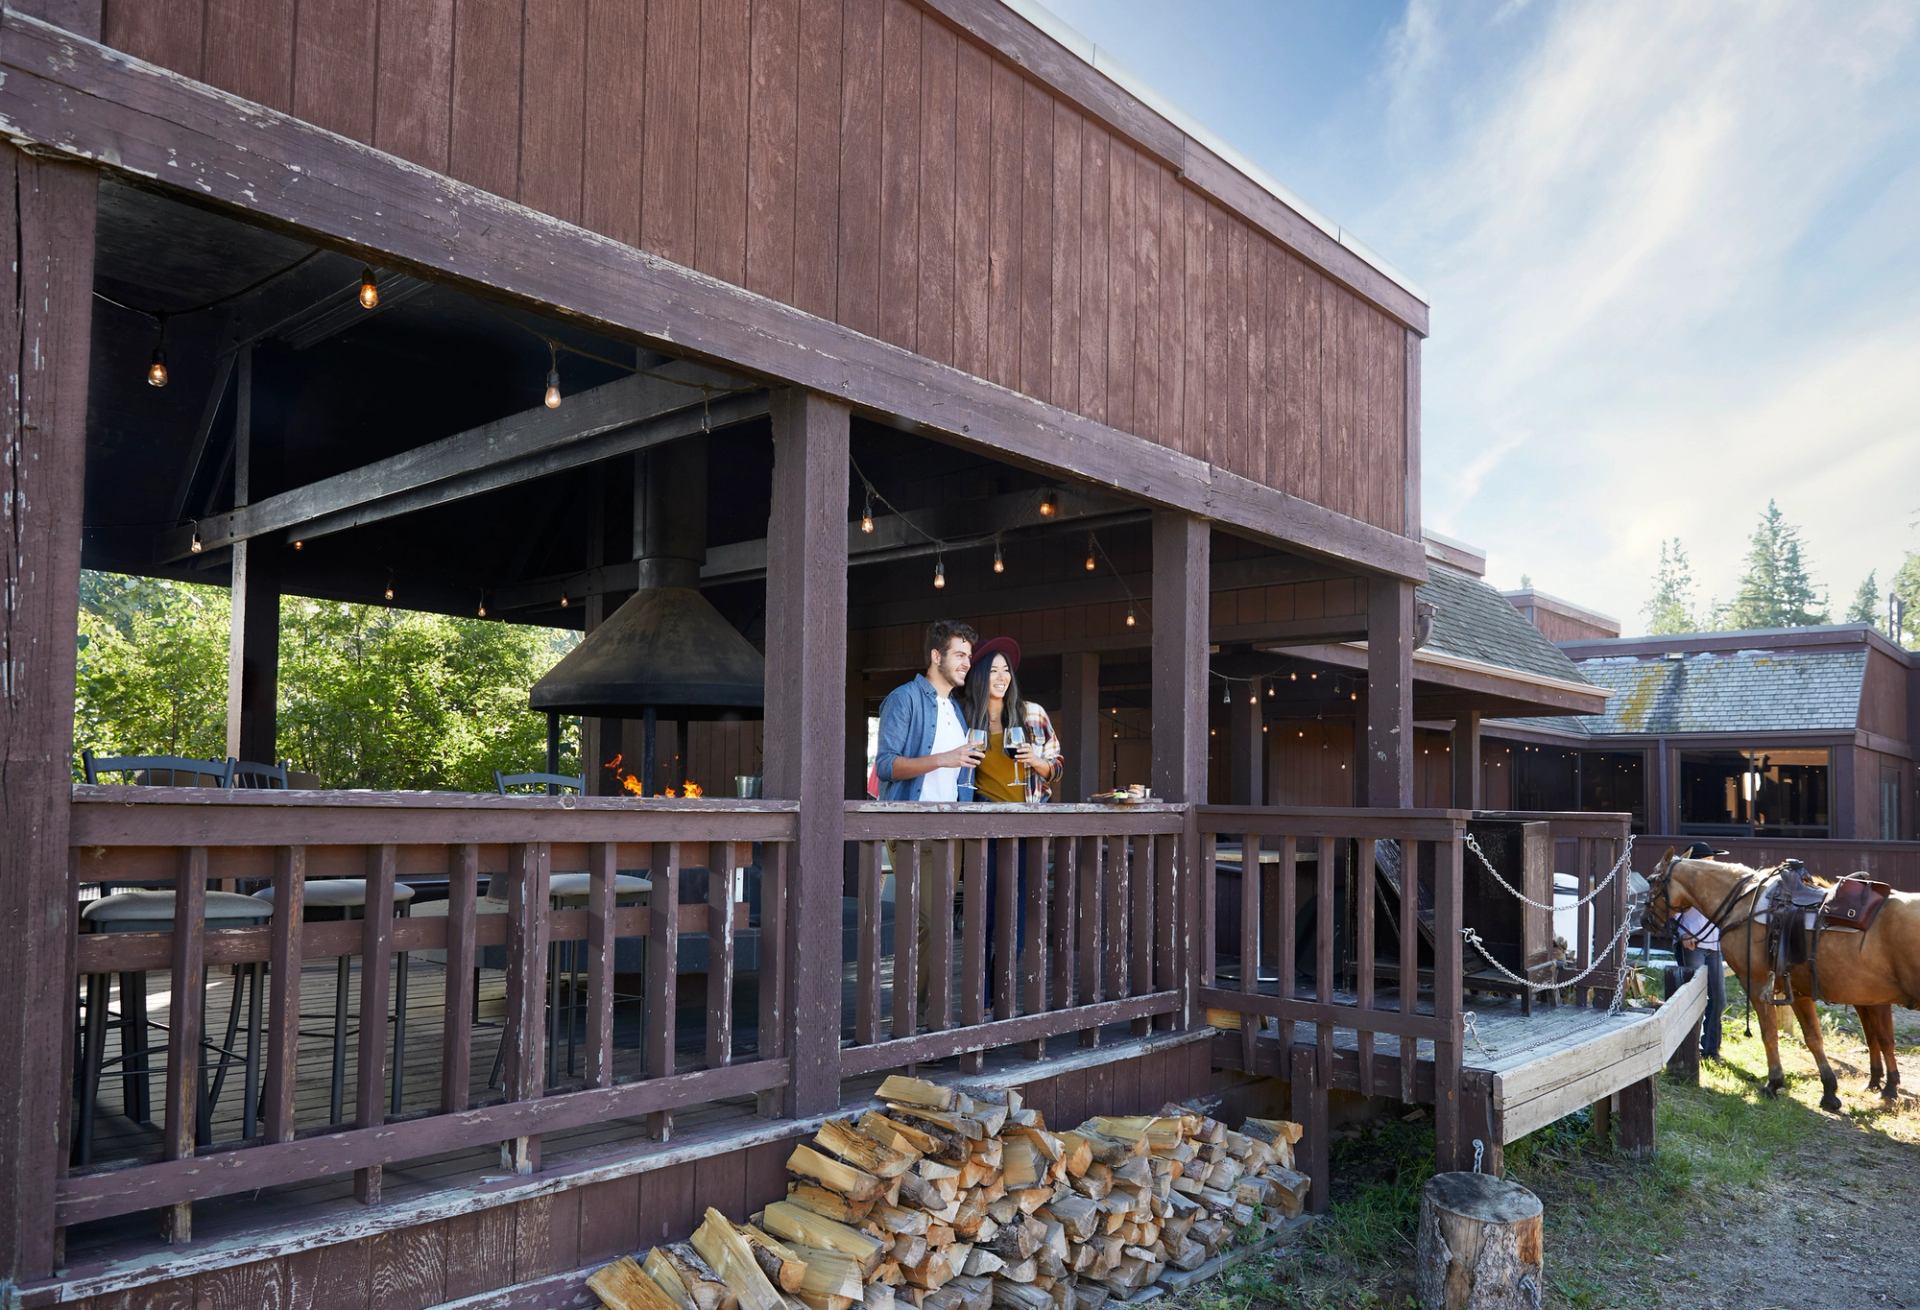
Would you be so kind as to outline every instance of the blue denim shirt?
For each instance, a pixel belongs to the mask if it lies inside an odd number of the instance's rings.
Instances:
[[[876,771],[880,786],[881,801],[919,801],[924,775],[898,781],[892,776],[895,758],[921,758],[931,754],[937,723],[937,693],[925,675],[916,675],[913,680],[893,690],[882,703],[879,718]],[[963,775],[957,782],[957,801],[970,802],[973,798],[973,783]]]

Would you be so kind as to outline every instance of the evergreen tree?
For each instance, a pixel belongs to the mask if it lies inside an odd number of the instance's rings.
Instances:
[[[1827,606],[1815,590],[1805,562],[1799,527],[1787,523],[1776,502],[1771,500],[1751,538],[1746,571],[1725,617],[1725,626],[1736,630],[1806,626],[1828,622]]]
[[[1674,538],[1661,543],[1659,565],[1655,577],[1653,594],[1643,608],[1649,634],[1662,635],[1697,631],[1700,626],[1693,608],[1694,583],[1688,558],[1680,540]]]
[[[1902,598],[1905,608],[1903,631],[1892,635],[1894,640],[1903,646],[1920,647],[1920,552],[1908,551],[1901,566],[1890,583],[1889,592]]]
[[[1877,571],[1870,571],[1868,577],[1863,581],[1846,613],[1845,621],[1849,623],[1859,623],[1878,624],[1881,618],[1880,603],[1880,594],[1877,583]]]

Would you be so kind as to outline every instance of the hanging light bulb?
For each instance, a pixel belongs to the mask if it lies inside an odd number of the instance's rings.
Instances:
[[[1096,571],[1097,565],[1095,554],[1095,542],[1091,533],[1088,542],[1088,551],[1083,568],[1090,573]]]
[[[358,291],[358,302],[363,309],[370,310],[376,308],[379,302],[379,291],[373,270],[369,267],[364,267]]]
[[[477,617],[484,619],[487,617],[487,609],[485,601],[485,595],[484,590],[480,592],[479,602],[477,608]]]
[[[569,608],[570,603],[568,595],[563,592],[560,598],[559,606],[563,609]]]
[[[198,533],[196,525],[191,534],[190,545],[190,553],[197,554],[202,553],[204,549],[204,545]]]
[[[934,574],[933,585],[936,590],[941,590],[945,588],[946,582],[943,559],[937,559]]]
[[[391,603],[395,597],[395,591],[393,577],[390,572],[383,593],[384,600]]]
[[[1137,622],[1135,611],[1133,606],[1129,603],[1125,618],[1125,625],[1130,628],[1136,626]]]
[[[292,549],[297,552],[302,551],[304,547],[304,540],[297,539],[292,542]]]
[[[1223,704],[1231,704],[1230,689],[1227,683],[1223,679],[1221,702]]]
[[[168,385],[169,375],[164,349],[164,339],[166,320],[163,316],[156,320],[158,325],[156,345],[152,353],[146,376],[148,385],[155,388],[163,388]]]
[[[995,574],[1004,574],[1005,570],[1004,561],[1000,544],[996,541],[994,549],[994,555],[992,567]]]
[[[1257,694],[1250,694],[1248,700],[1249,705],[1258,705],[1258,695]]]
[[[551,410],[559,408],[562,402],[562,398],[559,386],[559,376],[557,368],[557,350],[553,342],[549,342],[550,360],[550,367],[546,377],[546,386],[543,401],[545,407]]]
[[[1297,682],[1298,678],[1297,670],[1290,672],[1289,677],[1290,681]]]
[[[1275,695],[1275,687],[1271,684],[1269,684],[1266,691],[1268,698],[1273,698]]]
[[[1039,515],[1043,518],[1054,518],[1058,511],[1058,502],[1056,494],[1052,491],[1048,491],[1041,498],[1038,508]]]
[[[875,526],[873,514],[873,496],[870,488],[866,491],[861,522],[861,530],[864,534],[871,535],[875,532]]]

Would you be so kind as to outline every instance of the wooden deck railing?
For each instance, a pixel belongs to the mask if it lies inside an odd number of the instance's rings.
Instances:
[[[1896,890],[1920,894],[1920,842],[1809,838],[1804,839],[1734,836],[1643,835],[1636,838],[1638,850],[1646,853],[1640,869],[1646,873],[1668,848],[1683,849],[1695,840],[1708,840],[1715,848],[1727,850],[1729,859],[1756,868],[1768,867],[1790,858],[1802,860],[1813,874],[1834,879],[1857,871],[1892,885]]]
[[[963,1067],[978,1070],[987,1049],[1019,1044],[1041,1059],[1050,1040],[1076,1033],[1082,1045],[1094,1045],[1106,1024],[1130,1020],[1137,1032],[1173,1026],[1183,1005],[1185,806],[1143,805],[1137,807],[850,804],[845,833],[858,867],[854,912],[854,992],[847,1016],[853,1044],[841,1054],[842,1071],[851,1075],[961,1054]]]
[[[1476,813],[1476,817],[1548,822],[1553,842],[1555,874],[1572,874],[1577,881],[1576,936],[1567,943],[1572,951],[1572,973],[1588,975],[1573,991],[1584,1004],[1609,1006],[1629,947],[1620,929],[1630,910],[1630,881],[1625,867],[1597,897],[1593,891],[1615,867],[1626,850],[1632,816],[1622,813],[1509,811]],[[1660,850],[1636,847],[1633,863],[1642,874],[1650,873]],[[1607,954],[1609,962],[1593,968],[1598,954]],[[1513,872],[1501,870],[1512,881]]]
[[[353,1171],[361,1200],[378,1199],[382,1166],[499,1142],[508,1168],[537,1168],[540,1134],[644,1115],[654,1136],[669,1134],[675,1109],[782,1088],[791,1076],[783,1041],[789,847],[796,833],[796,807],[778,802],[653,802],[417,794],[215,792],[165,788],[75,787],[72,830],[72,884],[142,883],[175,889],[174,931],[78,933],[71,956],[76,977],[167,971],[173,995],[199,995],[205,967],[265,964],[269,977],[262,1104],[230,1140],[196,1146],[201,1006],[170,1004],[160,1150],[72,1172],[60,1182],[55,1222],[60,1225],[167,1207],[175,1240],[188,1236],[193,1201]],[[301,962],[361,957],[353,1118],[345,1124],[295,1124]],[[414,1035],[442,1046],[438,1099],[397,1121],[388,1106],[389,964],[398,952],[445,952],[445,998],[439,1033]],[[585,1073],[547,1078],[549,945],[568,942],[584,976]],[[503,1090],[471,1097],[474,969],[484,947],[504,947]],[[737,941],[747,907],[735,902],[736,871],[759,866],[758,1030],[743,1050],[732,1029]],[[703,1051],[675,1050],[676,961],[680,933],[707,934],[707,1027]],[[644,1049],[616,1068],[614,966],[619,941],[646,941]],[[228,879],[273,887],[277,907],[265,926],[207,929],[200,913],[210,884]],[[315,879],[366,878],[364,921],[304,922],[304,891]],[[447,914],[392,918],[396,885],[414,878],[445,879]],[[549,880],[561,871],[587,874],[584,908],[553,908]],[[615,903],[616,873],[651,877],[646,904]],[[680,870],[708,869],[706,902],[680,904]],[[490,880],[506,912],[479,912],[480,888]]]
[[[1358,1089],[1413,1101],[1421,1043],[1431,1043],[1438,1155],[1447,1168],[1458,1158],[1462,969],[1461,898],[1465,812],[1271,807],[1201,807],[1197,822],[1211,873],[1204,881],[1198,1002],[1208,1008],[1238,1014],[1242,1068],[1255,1069],[1257,1033],[1264,1021],[1278,1021],[1283,1060],[1294,1043],[1294,1025],[1305,1025],[1313,1037],[1309,1061],[1313,1084],[1323,1092],[1333,1082],[1336,1047],[1351,1044],[1357,1056]],[[1391,941],[1382,941],[1371,874],[1381,857],[1397,864],[1399,881],[1421,913],[1395,913]],[[1392,1036],[1398,1045],[1397,1084],[1376,1086],[1376,1044],[1381,1036]],[[1246,876],[1270,852],[1275,877]],[[1220,889],[1237,897],[1237,915],[1222,915]],[[1237,941],[1221,941],[1222,917],[1237,923]],[[1238,980],[1225,987],[1221,974],[1229,964]],[[1323,1141],[1325,1125],[1308,1125]]]

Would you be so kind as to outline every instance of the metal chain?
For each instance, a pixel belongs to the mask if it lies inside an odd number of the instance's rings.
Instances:
[[[1576,986],[1600,968],[1624,939],[1631,925],[1631,920],[1623,922],[1604,951],[1598,954],[1590,966],[1574,977],[1543,984],[1533,982],[1514,973],[1489,953],[1477,931],[1470,927],[1464,927],[1460,930],[1464,940],[1473,946],[1494,969],[1510,981],[1536,993],[1551,991],[1566,987]],[[1630,964],[1623,960],[1618,976],[1612,1012],[1617,1013],[1624,993],[1624,979]]]
[[[1484,1042],[1477,1030],[1477,1014],[1471,1010],[1462,1012],[1463,1028],[1468,1039],[1489,1059],[1494,1058],[1494,1053]]]
[[[1470,832],[1465,838],[1465,844],[1477,857],[1489,875],[1513,896],[1532,908],[1549,910],[1578,909],[1596,899],[1630,863],[1634,841],[1634,834],[1628,833],[1622,855],[1603,880],[1586,896],[1566,906],[1533,900],[1507,882],[1494,867]]]

